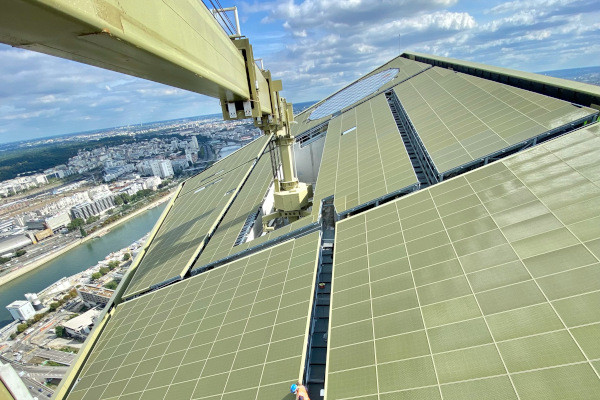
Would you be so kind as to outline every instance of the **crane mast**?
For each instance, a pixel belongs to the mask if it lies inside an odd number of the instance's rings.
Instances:
[[[234,42],[244,57],[250,85],[250,101],[221,101],[223,116],[225,120],[253,117],[255,125],[265,134],[272,135],[274,144],[279,154],[271,153],[271,157],[279,156],[281,171],[281,177],[279,173],[279,163],[274,161],[274,212],[263,217],[263,222],[265,229],[269,229],[266,224],[273,219],[281,217],[293,221],[307,215],[306,209],[310,206],[309,200],[312,196],[312,186],[299,181],[296,174],[293,149],[294,139],[291,128],[294,118],[292,105],[279,95],[282,88],[282,80],[272,80],[270,71],[259,68],[256,64],[251,46],[248,39],[235,37]],[[271,113],[261,113],[262,106],[261,101],[266,101],[265,90],[267,90],[268,102],[271,108]],[[261,87],[258,73],[264,78],[266,85]]]
[[[215,18],[215,14],[197,0],[0,0],[0,42],[7,44],[80,62],[173,86],[220,99],[224,120],[252,118],[255,125],[266,135],[272,135],[278,154],[270,154],[282,163],[274,168],[274,212],[262,220],[266,222],[280,216],[293,221],[305,215],[312,192],[312,186],[298,181],[295,170],[293,147],[294,139],[290,127],[293,120],[292,105],[280,96],[282,81],[271,79],[271,72],[256,65],[250,41],[238,33],[228,36]]]

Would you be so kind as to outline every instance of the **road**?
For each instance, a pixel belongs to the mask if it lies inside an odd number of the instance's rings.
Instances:
[[[36,397],[40,398],[47,397],[51,397],[54,391],[48,387],[25,375],[21,377],[21,378],[31,394],[34,398]]]
[[[70,365],[77,356],[76,354],[69,353],[61,351],[54,350],[48,349],[37,349],[33,351],[32,355],[46,359],[52,361],[66,365]]]
[[[43,384],[48,379],[62,379],[65,375],[69,367],[55,367],[37,366],[25,365],[8,359],[4,357],[0,356],[0,359],[4,362],[9,362],[21,378],[33,396],[42,397],[49,397],[53,394],[53,390],[47,387]]]
[[[37,244],[28,246],[23,249],[27,251],[27,253],[20,257],[14,259],[2,266],[3,270],[0,274],[1,275],[7,274],[16,267],[19,268],[36,261],[78,240],[79,236],[79,231],[66,234],[57,234],[42,241]]]
[[[38,381],[38,382],[42,382],[48,379],[62,379],[66,373],[69,367],[67,366],[30,366],[20,365],[13,362],[13,368],[20,370],[25,372],[27,376]]]

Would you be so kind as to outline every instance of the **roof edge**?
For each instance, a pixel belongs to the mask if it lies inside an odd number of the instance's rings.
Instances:
[[[595,85],[532,73],[519,71],[501,67],[497,67],[475,62],[467,61],[421,53],[406,51],[401,56],[405,58],[444,68],[449,68],[458,72],[483,78],[559,99],[580,105],[594,108],[600,110],[600,87]]]

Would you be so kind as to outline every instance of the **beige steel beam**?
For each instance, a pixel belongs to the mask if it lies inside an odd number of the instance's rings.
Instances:
[[[154,81],[217,98],[229,102],[250,100],[250,87],[264,86],[264,78],[258,73],[257,82],[250,82],[246,72],[246,63],[239,49],[225,33],[209,10],[199,0],[76,0],[0,0],[0,41],[13,46],[61,57]],[[272,112],[267,96],[260,103],[260,112],[253,110],[254,115]]]

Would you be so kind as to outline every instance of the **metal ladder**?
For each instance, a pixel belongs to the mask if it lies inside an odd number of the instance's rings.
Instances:
[[[235,241],[234,246],[236,246],[244,242],[252,226],[253,226],[257,219],[260,212],[260,207],[258,207],[255,212],[249,214]]]
[[[331,287],[335,231],[335,213],[333,205],[333,198],[324,200],[323,205],[320,252],[316,283],[308,342],[307,359],[305,364],[304,383],[307,387],[309,397],[313,400],[321,399],[324,387],[326,371],[327,349]]]
[[[390,109],[395,120],[404,145],[409,156],[413,169],[422,188],[432,185],[439,182],[439,174],[428,155],[425,151],[418,135],[412,126],[404,109],[393,91],[388,91],[386,95]]]

